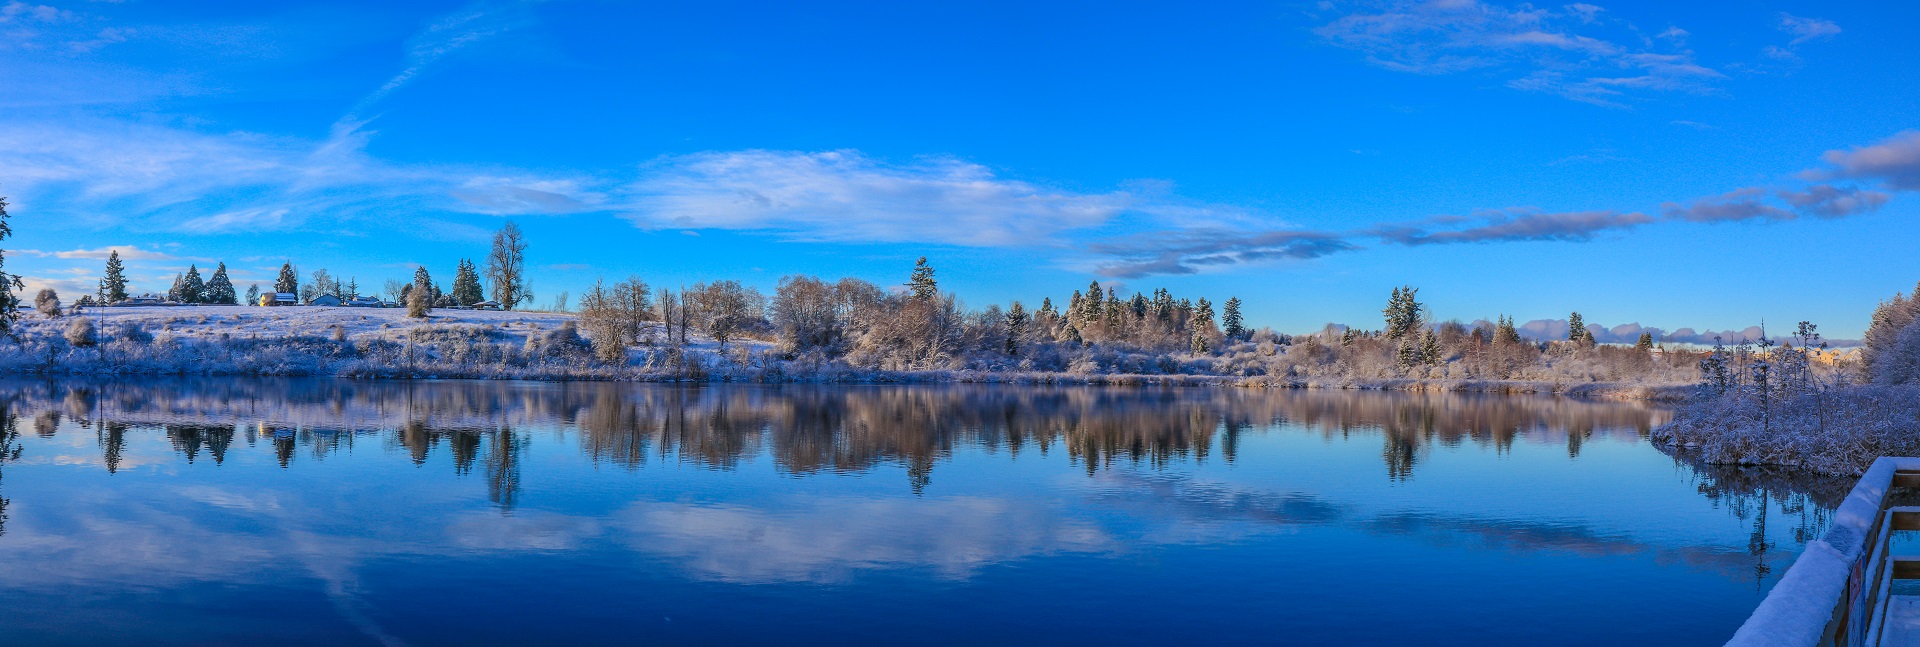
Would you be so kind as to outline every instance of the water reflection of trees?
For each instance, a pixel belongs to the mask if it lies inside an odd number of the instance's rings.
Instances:
[[[1681,450],[1672,454],[1676,462],[1687,467],[1695,480],[1699,492],[1748,526],[1749,534],[1747,549],[1756,590],[1763,589],[1766,578],[1773,573],[1772,559],[1797,553],[1800,546],[1824,534],[1831,521],[1833,512],[1850,492],[1855,483],[1855,479],[1798,472],[1776,466],[1745,466],[1708,464]],[[1783,523],[1796,546],[1783,547],[1770,539],[1770,530],[1779,531]],[[1909,493],[1896,493],[1897,498]]]
[[[1506,452],[1522,436],[1541,442],[1564,442],[1571,456],[1593,435],[1641,437],[1665,414],[1636,406],[1568,399],[1431,393],[1288,391],[1211,388],[1121,389],[1040,387],[752,386],[725,387],[591,383],[405,382],[186,379],[132,382],[0,384],[22,404],[37,433],[52,434],[62,416],[96,433],[108,470],[118,471],[129,428],[158,428],[189,463],[205,456],[219,465],[235,442],[270,445],[283,468],[303,458],[319,461],[367,436],[423,465],[443,450],[458,475],[480,466],[493,500],[510,508],[518,494],[525,428],[574,430],[582,449],[594,460],[636,470],[657,459],[728,470],[765,453],[785,473],[848,472],[898,464],[916,491],[931,483],[935,466],[963,447],[1008,454],[1063,452],[1090,475],[1120,463],[1158,468],[1179,461],[1236,460],[1244,434],[1281,425],[1327,436],[1378,435],[1388,478],[1409,479],[1427,450],[1470,443]]]

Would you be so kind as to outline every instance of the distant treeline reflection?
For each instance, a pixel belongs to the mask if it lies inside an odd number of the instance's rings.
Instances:
[[[117,470],[129,431],[159,429],[186,460],[223,462],[236,439],[248,447],[270,443],[283,467],[304,455],[320,461],[332,452],[372,438],[422,464],[444,460],[460,475],[482,466],[502,504],[510,505],[518,483],[518,455],[528,433],[571,432],[592,459],[637,470],[655,459],[728,470],[765,452],[784,473],[853,472],[891,463],[905,466],[916,491],[929,484],[934,464],[965,447],[1017,454],[1063,452],[1090,474],[1121,463],[1159,468],[1176,461],[1236,460],[1243,435],[1282,426],[1325,436],[1378,435],[1388,477],[1409,478],[1427,448],[1471,443],[1504,451],[1523,435],[1535,442],[1564,443],[1571,456],[1595,433],[1641,438],[1664,419],[1664,412],[1631,405],[1560,398],[1439,393],[1310,391],[1216,388],[1130,388],[1003,386],[689,386],[598,383],[434,382],[363,382],[339,380],[182,380],[129,382],[0,382],[13,422],[30,420],[35,433],[52,436],[64,421],[97,434],[107,469]]]

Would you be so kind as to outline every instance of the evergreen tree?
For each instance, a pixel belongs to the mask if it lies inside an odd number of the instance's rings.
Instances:
[[[1086,295],[1081,305],[1082,309],[1080,313],[1081,321],[1089,323],[1097,321],[1101,319],[1104,304],[1102,299],[1103,291],[1097,281],[1091,281]]]
[[[453,299],[459,306],[470,306],[485,300],[484,291],[479,278],[476,265],[470,260],[462,259],[458,266],[452,290]]]
[[[1043,297],[1043,302],[1039,311],[1039,313],[1050,317],[1057,316],[1054,305],[1052,303],[1050,297]]]
[[[1386,325],[1385,332],[1388,339],[1399,340],[1415,332],[1420,326],[1424,308],[1416,299],[1418,288],[1404,286],[1393,290],[1389,303],[1383,311]]]
[[[232,305],[236,304],[237,298],[234,287],[230,281],[224,262],[220,262],[205,287],[205,303]]]
[[[1636,343],[1635,348],[1641,350],[1652,350],[1654,346],[1654,340],[1651,332],[1643,332]]]
[[[1495,345],[1509,345],[1520,344],[1522,341],[1511,316],[1500,315],[1498,319],[1495,332],[1494,341]]]
[[[1433,330],[1429,329],[1423,335],[1420,350],[1420,358],[1422,363],[1430,365],[1437,365],[1441,363],[1442,353],[1438,336]]]
[[[1238,340],[1244,338],[1248,332],[1245,327],[1241,312],[1241,301],[1236,297],[1231,297],[1224,305],[1222,318],[1225,328],[1224,332],[1228,338]]]
[[[176,303],[184,303],[184,274],[177,274],[173,283],[166,296],[168,301]]]
[[[259,305],[261,293],[259,284],[255,283],[250,285],[246,294],[246,305],[255,306]]]
[[[1570,314],[1568,325],[1569,325],[1568,340],[1577,344],[1585,343],[1590,344],[1589,340],[1591,333],[1586,329],[1584,321],[1581,315],[1577,311]]]
[[[412,286],[416,289],[424,287],[429,304],[438,303],[442,295],[439,289],[432,281],[428,270],[423,266],[418,266],[414,274]]]
[[[1193,354],[1203,354],[1211,351],[1211,336],[1214,331],[1214,312],[1211,303],[1203,297],[1191,312],[1189,321],[1190,337],[1190,349]]]
[[[1030,318],[1023,305],[1018,301],[1014,301],[1006,315],[1008,334],[1006,344],[1006,354],[1011,355],[1018,355],[1019,340]]]
[[[0,271],[0,333],[10,337],[13,333],[13,325],[19,317],[18,309],[19,301],[13,290],[25,290],[19,275],[10,274]],[[6,210],[7,203],[4,197],[0,197],[0,241],[12,235],[8,220],[9,216]],[[0,253],[0,266],[4,266],[4,255]]]
[[[128,282],[124,273],[124,267],[117,251],[113,250],[107,260],[105,270],[105,276],[100,282],[99,294],[101,301],[105,304],[111,304],[126,300],[130,296],[127,292]]]
[[[289,261],[286,261],[280,271],[274,287],[275,291],[279,293],[298,293],[299,289],[297,273]]]
[[[935,270],[929,264],[925,256],[918,259],[909,279],[908,287],[913,298],[920,300],[932,300],[936,295],[938,290],[935,278]]]
[[[197,304],[206,302],[206,295],[207,287],[197,269],[197,265],[191,265],[185,276],[180,289],[179,302],[189,304]]]

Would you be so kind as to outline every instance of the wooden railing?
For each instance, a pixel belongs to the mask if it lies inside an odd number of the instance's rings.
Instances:
[[[1727,645],[1742,647],[1865,647],[1882,645],[1882,638],[1897,642],[1896,632],[1888,630],[1892,585],[1896,579],[1920,579],[1920,555],[1892,555],[1889,551],[1894,531],[1920,530],[1920,507],[1889,508],[1885,497],[1891,488],[1920,486],[1920,458],[1884,457],[1874,462],[1835,513],[1831,528],[1819,539],[1810,543]]]

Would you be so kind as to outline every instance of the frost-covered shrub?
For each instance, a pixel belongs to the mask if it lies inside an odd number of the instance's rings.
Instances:
[[[42,314],[50,318],[59,317],[62,313],[60,301],[56,291],[50,288],[43,288],[37,294],[34,301],[35,309]]]
[[[95,327],[91,319],[84,317],[79,317],[74,319],[65,331],[64,336],[68,343],[77,348],[85,348],[94,346],[97,342]]]
[[[114,340],[136,344],[151,344],[155,338],[142,326],[132,323],[120,325],[113,336]]]

